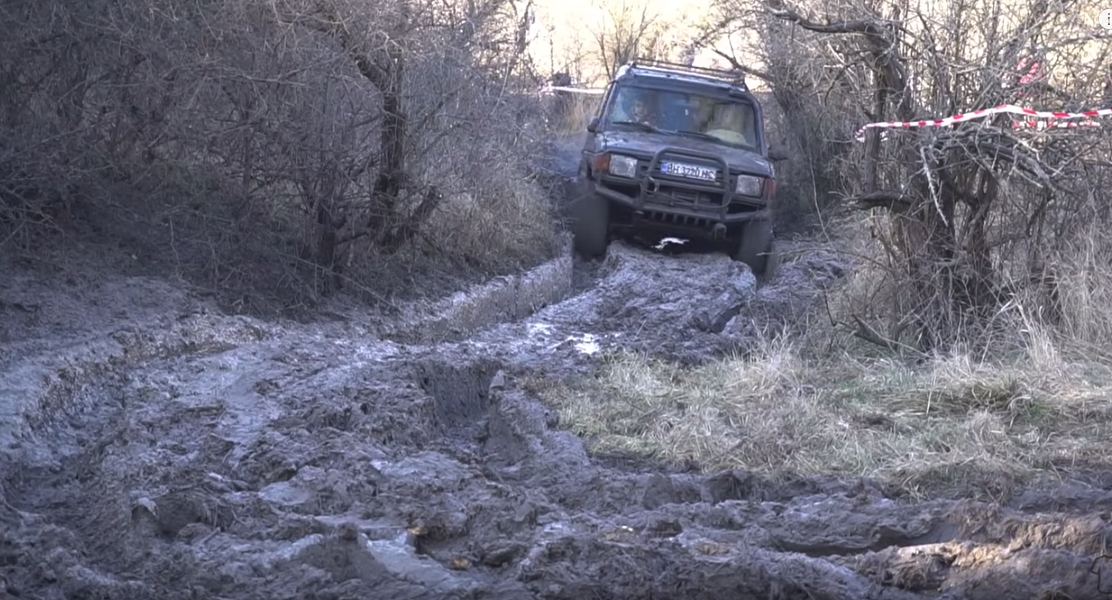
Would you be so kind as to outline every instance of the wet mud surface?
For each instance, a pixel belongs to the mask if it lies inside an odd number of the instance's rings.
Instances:
[[[0,452],[3,499],[0,520],[0,591],[18,599],[254,599],[622,599],[1103,598],[1090,569],[1108,537],[1112,493],[1094,489],[1026,496],[1010,506],[943,500],[913,503],[890,496],[875,483],[818,478],[772,482],[743,471],[704,474],[597,459],[518,383],[539,370],[556,377],[589,371],[606,351],[627,348],[691,362],[745,346],[755,327],[788,326],[794,309],[845,268],[814,252],[785,266],[777,280],[760,287],[747,270],[722,255],[669,255],[618,242],[603,263],[580,266],[583,281],[575,295],[518,322],[501,324],[454,343],[411,345],[379,338],[362,326],[273,324],[218,315],[173,294],[156,309],[153,284],[136,280],[108,286],[97,302],[122,307],[11,312],[4,321],[10,336],[3,358],[6,432]],[[30,302],[28,287],[0,289],[7,305]]]

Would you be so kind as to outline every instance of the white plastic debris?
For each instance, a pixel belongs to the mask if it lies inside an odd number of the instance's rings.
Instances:
[[[671,237],[667,237],[660,240],[660,241],[654,248],[658,250],[663,250],[667,244],[674,244],[681,245],[688,242],[689,240]]]

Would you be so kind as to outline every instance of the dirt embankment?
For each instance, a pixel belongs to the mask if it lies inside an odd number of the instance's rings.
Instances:
[[[753,319],[798,300],[841,268],[820,256],[790,263],[777,283],[757,290],[751,273],[720,255],[665,256],[618,243],[598,271],[597,284],[520,321],[499,325],[450,343],[398,343],[342,327],[274,325],[209,313],[180,299],[169,314],[108,336],[88,327],[84,341],[67,348],[39,339],[4,357],[5,444],[0,572],[7,594],[24,598],[196,598],[249,599],[306,598],[705,599],[736,598],[1101,598],[1089,569],[1109,531],[1105,517],[1112,494],[1096,493],[1052,506],[1030,497],[1029,508],[942,501],[902,503],[867,481],[804,480],[771,482],[738,470],[708,475],[599,462],[519,385],[519,376],[543,370],[554,377],[589,369],[606,349],[626,347],[692,360],[744,343]],[[133,282],[107,287],[95,300],[121,307],[134,319],[158,285]],[[5,306],[32,301],[6,288]]]

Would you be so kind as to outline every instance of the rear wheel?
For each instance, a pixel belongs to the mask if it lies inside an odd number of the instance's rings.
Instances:
[[[609,201],[591,192],[577,199],[577,205],[573,210],[574,225],[573,226],[574,244],[577,251],[587,258],[596,258],[605,254],[609,239],[610,211]]]
[[[737,247],[733,255],[734,259],[749,265],[755,276],[759,278],[765,278],[771,274],[775,261],[773,257],[773,232],[772,221],[768,219],[754,219],[745,224]]]

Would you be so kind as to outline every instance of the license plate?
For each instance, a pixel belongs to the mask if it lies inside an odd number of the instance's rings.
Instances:
[[[717,169],[695,165],[681,163],[667,162],[661,162],[661,171],[665,174],[707,181],[715,181],[717,177]]]

